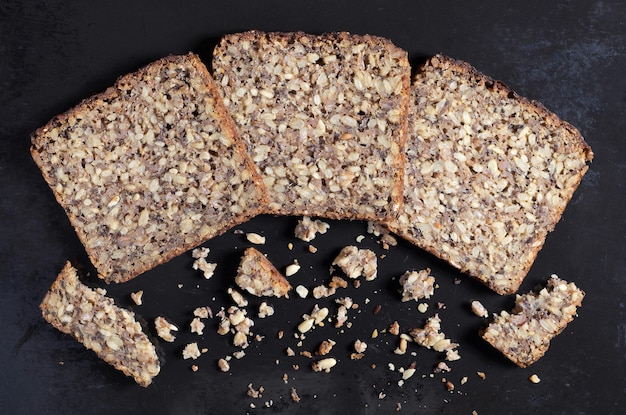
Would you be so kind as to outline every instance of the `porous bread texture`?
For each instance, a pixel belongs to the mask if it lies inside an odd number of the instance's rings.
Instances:
[[[417,73],[412,84],[409,115],[409,137],[405,150],[404,193],[403,204],[397,217],[386,224],[391,230],[480,281],[499,294],[510,294],[516,292],[544,243],[547,233],[552,231],[586,171],[593,154],[578,131],[539,104],[519,96],[504,85],[480,73],[467,63],[438,55],[429,60]]]
[[[288,297],[289,292],[292,288],[289,282],[263,254],[252,246],[245,250],[240,262],[235,279],[236,284],[241,288],[256,296],[265,296]]]
[[[514,363],[523,368],[528,366],[540,359],[548,350],[551,340],[560,333],[576,317],[577,307],[581,306],[585,293],[574,284],[560,279],[557,275],[552,275],[546,286],[537,293],[533,292],[516,297],[515,305],[511,313],[503,311],[498,315],[494,315],[494,319],[482,333],[482,338],[488,342]]]
[[[76,270],[68,261],[45,296],[40,306],[44,319],[63,333],[70,334],[87,348],[94,351],[97,356],[136,381],[139,385],[146,387],[150,385],[153,379],[160,371],[160,363],[155,347],[150,341],[132,312],[115,305],[112,299],[80,282]]]
[[[343,32],[318,35],[301,33],[268,33],[249,31],[224,36],[213,55],[213,74],[222,91],[225,104],[232,114],[270,193],[269,213],[277,214],[347,219],[381,220],[389,217],[401,202],[403,156],[401,150],[406,140],[408,93],[410,82],[410,67],[406,53],[386,39],[368,35],[355,35]]]
[[[267,201],[267,194],[256,169],[235,131],[234,125],[222,103],[215,85],[206,68],[195,54],[163,58],[119,79],[113,87],[84,101],[74,108],[56,117],[33,134],[31,153],[58,201],[63,207],[100,276],[108,282],[126,281],[258,214]]]

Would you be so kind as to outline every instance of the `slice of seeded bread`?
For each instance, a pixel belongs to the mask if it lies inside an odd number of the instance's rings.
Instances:
[[[44,319],[63,333],[70,334],[87,348],[94,351],[97,356],[136,381],[139,385],[146,387],[151,384],[152,380],[160,372],[160,364],[155,347],[150,341],[132,312],[115,305],[112,299],[106,296],[101,289],[93,290],[81,283],[76,270],[68,261],[45,296],[40,306]]]
[[[249,153],[258,167],[270,194],[269,213],[289,215],[316,216],[339,219],[387,219],[401,202],[403,157],[400,150],[406,139],[408,92],[410,84],[410,68],[406,52],[381,37],[343,33],[316,35],[301,33],[266,33],[252,31],[224,36],[214,53],[213,74],[223,93],[223,98],[248,146]]]
[[[533,292],[516,297],[515,305],[511,313],[503,311],[499,315],[495,315],[494,319],[482,333],[482,338],[488,342],[516,364],[521,367],[527,367],[541,358],[548,349],[552,339],[563,331],[567,324],[574,319],[585,295],[574,283],[568,283],[553,274],[546,286],[537,293]]]
[[[163,58],[119,79],[114,86],[56,117],[33,134],[31,153],[58,201],[62,205],[100,276],[107,281],[124,282],[258,214],[267,201],[267,195],[259,175],[237,135],[232,121],[222,103],[215,85],[206,68],[195,54]]]
[[[289,292],[292,288],[289,282],[261,252],[251,246],[245,250],[240,262],[235,279],[236,284],[241,288],[256,296],[288,297]]]
[[[577,130],[537,103],[518,96],[504,85],[482,74],[466,63],[438,55],[429,60],[416,74],[411,91],[409,126],[409,137],[405,151],[406,156],[404,202],[399,216],[388,224],[391,230],[484,283],[497,293],[508,294],[516,292],[544,243],[547,233],[554,229],[594,155]]]

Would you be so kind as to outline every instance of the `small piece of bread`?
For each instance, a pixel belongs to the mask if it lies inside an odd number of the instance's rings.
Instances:
[[[401,202],[403,157],[401,149],[406,139],[406,132],[410,67],[406,52],[381,37],[343,33],[315,35],[300,32],[286,33],[268,33],[251,31],[224,36],[213,54],[213,76],[222,88],[224,101],[234,118],[270,193],[269,213],[300,216],[318,216],[337,219],[364,219],[379,220],[389,217]]]
[[[58,201],[64,208],[100,277],[109,282],[126,281],[180,254],[258,214],[267,201],[267,195],[259,175],[235,131],[235,127],[206,68],[195,54],[163,58],[119,79],[114,86],[56,117],[33,134],[31,153]]]
[[[81,283],[78,277],[76,269],[68,262],[63,269],[45,296],[40,306],[44,319],[57,329],[72,336],[87,348],[92,350],[102,359],[128,376],[132,376],[139,385],[146,387],[151,384],[152,380],[160,371],[160,364],[155,347],[150,341],[132,312],[115,305],[112,299],[104,295],[103,290],[93,290]]]
[[[392,231],[439,257],[485,284],[500,295],[516,292],[544,243],[547,233],[554,228],[588,167],[586,163],[592,159],[593,153],[578,131],[539,104],[521,97],[501,83],[482,74],[466,63],[437,55],[428,61],[416,74],[411,91],[409,123],[409,137],[406,148],[404,203],[398,217],[388,225]]]
[[[320,220],[312,220],[309,216],[305,216],[299,219],[294,231],[294,236],[304,241],[309,242],[316,238],[316,234],[325,234],[331,226],[329,224]]]
[[[377,276],[377,258],[375,253],[368,249],[360,249],[355,246],[345,246],[333,261],[332,265],[336,265],[345,273],[347,277],[354,279],[362,276],[368,281],[374,280]]]
[[[563,330],[574,317],[586,294],[573,283],[569,283],[561,279],[557,275],[552,275],[546,286],[537,293],[533,292],[516,296],[516,303],[510,315],[506,310],[494,316],[494,321],[482,332],[482,338],[488,342],[521,368],[527,367],[541,358],[549,348],[550,341]]]
[[[240,262],[235,280],[236,284],[241,288],[256,296],[263,296],[288,297],[288,294],[292,287],[288,281],[264,255],[255,248],[251,247],[245,250]]]
[[[428,268],[417,271],[407,271],[400,277],[399,282],[402,288],[401,292],[402,294],[402,301],[405,302],[412,300],[419,300],[424,298],[428,299],[433,295],[435,288],[435,276],[430,275],[431,269]]]

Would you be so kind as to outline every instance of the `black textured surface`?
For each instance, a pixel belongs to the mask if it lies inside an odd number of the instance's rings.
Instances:
[[[619,1],[505,1],[478,3],[463,1],[436,2],[348,1],[192,1],[82,2],[37,0],[0,2],[0,314],[4,322],[0,343],[0,412],[8,414],[125,413],[184,414],[237,414],[252,413],[353,414],[394,413],[399,402],[403,413],[470,414],[474,409],[480,414],[621,414],[626,404],[624,303],[626,263],[626,162],[626,3]],[[225,288],[231,285],[239,255],[249,243],[232,231],[205,244],[212,249],[208,260],[218,262],[218,274],[207,282],[191,268],[191,255],[186,254],[123,285],[106,287],[120,305],[131,307],[148,322],[161,313],[182,327],[176,343],[162,345],[167,361],[153,385],[144,390],[43,321],[37,306],[67,258],[91,269],[80,243],[29,155],[29,134],[57,114],[111,85],[117,77],[168,54],[196,51],[208,62],[212,46],[222,34],[247,29],[320,32],[344,30],[385,36],[409,52],[413,64],[438,52],[470,62],[481,71],[503,81],[520,94],[537,100],[580,129],[595,153],[595,161],[521,287],[522,293],[545,281],[552,272],[576,283],[588,293],[577,318],[553,343],[546,356],[528,369],[516,368],[476,336],[482,321],[469,312],[469,300],[478,298],[492,311],[512,307],[513,297],[499,297],[438,260],[402,242],[387,253],[368,235],[361,244],[381,254],[379,279],[337,294],[353,296],[360,308],[349,312],[352,329],[337,330],[328,325],[312,332],[298,349],[293,334],[302,314],[308,313],[316,302],[336,310],[331,300],[272,300],[277,314],[265,320],[255,318],[254,332],[266,337],[246,350],[243,360],[232,360],[229,374],[216,369],[216,360],[234,351],[227,338],[215,335],[215,322],[210,320],[202,337],[188,332],[193,308],[210,304],[215,312],[227,302]],[[339,249],[365,232],[365,223],[331,222],[331,230],[313,241],[319,253],[308,254],[307,244],[291,237],[296,218],[260,217],[237,228],[264,234],[270,242],[260,248],[281,269],[297,258],[304,267],[290,281],[311,287],[328,280],[328,266]],[[387,333],[371,340],[372,329],[382,330],[397,319],[403,329],[420,325],[435,312],[437,301],[447,304],[440,312],[444,332],[460,343],[461,360],[450,364],[452,372],[427,378],[440,355],[411,345],[405,356],[393,355],[396,339]],[[416,311],[416,303],[400,303],[396,278],[407,269],[430,267],[440,285],[425,315]],[[330,374],[312,373],[306,357],[286,357],[284,349],[313,350],[325,337],[338,341],[332,354],[341,361]],[[198,373],[179,354],[190,340],[210,350],[196,361]],[[357,337],[370,344],[362,361],[350,361],[350,346]],[[416,374],[400,388],[398,369],[416,362]],[[128,293],[144,289],[144,306],[132,307]],[[246,397],[247,384],[266,389],[261,399]],[[443,375],[457,386],[454,392],[447,392],[441,381]],[[303,400],[295,404],[288,395],[294,386]],[[542,379],[538,385],[526,380],[534,372]],[[275,335],[280,328],[286,332],[282,341]],[[487,373],[482,381],[475,371]],[[395,373],[386,366],[395,363]]]

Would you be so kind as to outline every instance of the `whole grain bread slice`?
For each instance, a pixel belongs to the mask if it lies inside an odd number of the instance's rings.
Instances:
[[[544,243],[546,236],[555,227],[594,155],[577,130],[538,103],[519,96],[503,84],[490,78],[464,62],[437,55],[430,59],[417,73],[412,84],[409,117],[409,138],[404,152],[406,156],[403,205],[398,216],[387,224],[391,230],[477,279],[499,294],[508,294],[516,292]]]
[[[105,295],[102,289],[93,290],[80,282],[76,269],[68,261],[45,296],[40,306],[44,319],[63,333],[69,334],[86,347],[95,352],[97,356],[136,381],[139,385],[146,387],[150,385],[153,379],[160,371],[160,363],[155,347],[150,341],[132,312],[115,305],[113,300]]]
[[[204,65],[195,54],[163,58],[119,79],[111,88],[82,102],[74,108],[56,117],[33,134],[31,153],[58,201],[63,207],[101,278],[116,282],[126,281],[260,213],[267,200],[267,194],[259,175],[237,134],[232,119],[224,107],[214,82]]]
[[[269,213],[302,216],[317,216],[338,219],[362,219],[381,220],[389,217],[401,202],[403,157],[400,151],[406,139],[406,131],[410,69],[406,52],[381,37],[340,33],[316,35],[299,32],[285,33],[249,32],[225,35],[215,50],[213,60],[213,74],[223,93],[224,102],[231,112],[270,193]]]
[[[510,360],[521,367],[526,367],[537,361],[546,353],[553,338],[562,332],[567,325],[573,320],[577,312],[577,307],[581,306],[585,293],[574,284],[561,279],[553,274],[545,287],[539,291],[516,296],[515,305],[511,313],[503,311],[498,315],[494,315],[494,319],[481,333],[481,337],[502,353]]]

